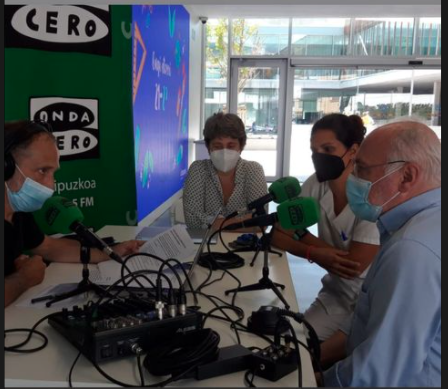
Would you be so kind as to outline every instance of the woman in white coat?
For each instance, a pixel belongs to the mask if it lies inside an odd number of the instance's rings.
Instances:
[[[379,234],[376,224],[358,219],[349,207],[345,189],[348,176],[352,173],[355,155],[365,135],[366,130],[360,117],[355,115],[348,117],[341,114],[331,114],[318,121],[313,127],[311,135],[311,143],[312,157],[316,172],[303,184],[301,196],[315,198],[320,205],[321,215],[318,225],[318,238],[307,231],[286,231],[277,226],[274,235],[273,244],[295,255],[305,258],[328,271],[322,280],[322,287],[315,301],[305,313],[305,318],[315,329],[321,342],[327,339],[340,329],[347,327],[356,303],[362,283],[379,248]]]

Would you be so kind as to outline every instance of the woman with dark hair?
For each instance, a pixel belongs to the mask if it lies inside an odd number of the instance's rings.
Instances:
[[[364,138],[366,130],[360,117],[355,115],[348,117],[341,114],[331,114],[322,118],[312,127],[311,142],[312,157],[316,172],[303,184],[301,196],[315,198],[321,206],[321,216],[318,225],[318,238],[307,231],[286,231],[276,226],[273,243],[277,246],[295,255],[306,258],[312,263],[315,263],[328,271],[322,280],[322,288],[313,304],[305,313],[305,317],[315,329],[321,341],[328,339],[338,330],[347,326],[356,303],[360,289],[369,267],[379,248],[379,233],[375,224],[357,218],[349,207],[345,189],[347,180],[353,169],[353,163],[358,149]]]
[[[191,166],[184,187],[183,199],[185,220],[188,228],[205,228],[220,210],[221,216],[215,223],[215,228],[222,223],[223,218],[236,211],[246,208],[249,203],[267,194],[267,184],[262,166],[256,162],[243,160],[240,155],[246,144],[247,139],[244,124],[237,115],[232,114],[216,113],[206,121],[203,135],[211,159],[195,161]],[[228,224],[236,221],[231,219]]]

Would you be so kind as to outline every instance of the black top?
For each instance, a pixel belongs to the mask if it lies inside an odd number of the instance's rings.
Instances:
[[[25,213],[19,212],[14,214],[13,219],[13,225],[5,219],[4,243],[5,241],[4,256],[5,254],[4,265],[5,276],[12,274],[15,271],[14,260],[18,257],[23,254],[24,250],[30,250],[39,246],[43,241],[45,237],[37,225],[31,213]]]

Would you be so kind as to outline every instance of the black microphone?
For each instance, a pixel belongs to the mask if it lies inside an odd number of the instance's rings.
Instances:
[[[280,204],[287,200],[291,200],[298,197],[301,192],[301,188],[300,183],[298,179],[294,177],[284,177],[275,181],[269,188],[269,193],[264,196],[255,200],[248,204],[246,209],[236,211],[229,215],[226,219],[230,219],[238,215],[244,214],[252,210],[256,210],[260,209],[270,202],[273,201],[278,204]]]
[[[42,208],[39,212],[42,212],[43,218],[53,231],[64,234],[68,234],[74,232],[91,246],[96,248],[103,252],[112,259],[122,264],[123,260],[118,254],[113,251],[111,247],[104,242],[101,238],[88,228],[81,223],[84,217],[80,209],[70,200],[59,196],[55,196],[48,199],[44,204]]]
[[[256,217],[240,222],[231,224],[223,228],[223,230],[228,231],[235,230],[243,228],[256,227],[262,227],[269,226],[273,225],[278,222],[278,218],[277,213],[272,213],[272,214]]]
[[[319,207],[315,199],[309,197],[307,198],[300,198],[283,202],[277,207],[277,212],[267,215],[257,217],[237,223],[230,224],[223,229],[226,230],[236,230],[241,228],[254,227],[262,227],[274,225],[279,222],[283,229],[292,230],[303,229],[313,225],[319,221],[320,213]]]

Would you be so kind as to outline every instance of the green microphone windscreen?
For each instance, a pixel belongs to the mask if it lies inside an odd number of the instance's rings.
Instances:
[[[74,202],[66,198],[58,196],[55,196],[48,199],[44,204],[42,208],[38,213],[38,218],[44,222],[53,233],[69,234],[69,233],[73,232],[69,227],[75,222],[83,222],[84,217],[81,211]]]
[[[301,192],[301,187],[298,179],[294,177],[285,177],[275,181],[269,188],[269,193],[274,197],[273,201],[278,204],[280,204],[286,201],[297,198]]]
[[[313,225],[319,221],[320,215],[320,209],[318,203],[314,198],[307,197],[305,198],[300,198],[283,202],[277,208],[278,219],[282,228],[290,230],[303,229]]]

